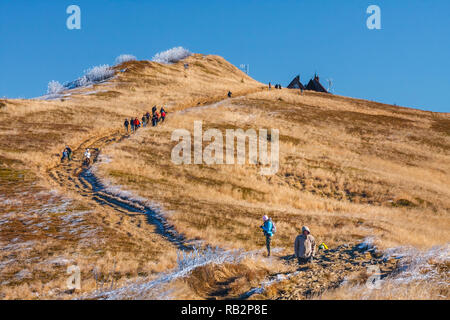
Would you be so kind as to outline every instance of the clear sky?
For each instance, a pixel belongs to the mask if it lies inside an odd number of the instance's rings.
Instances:
[[[244,63],[250,65],[250,76],[262,82],[280,83],[285,87],[297,73],[305,83],[316,71],[323,80],[330,78],[334,80],[334,93],[342,95],[441,112],[450,112],[450,1],[446,0],[372,0],[304,0],[291,1],[259,0],[196,1],[104,0],[0,0],[0,96],[29,98],[45,94],[49,80],[64,82],[76,79],[88,68],[100,64],[112,64],[118,55],[128,53],[143,59],[151,59],[155,53],[177,46],[182,46],[196,53],[220,55],[237,66]],[[66,27],[67,7],[74,4],[81,8],[81,30],[70,30]],[[366,25],[368,5],[378,5],[381,10],[381,30],[369,30]]]

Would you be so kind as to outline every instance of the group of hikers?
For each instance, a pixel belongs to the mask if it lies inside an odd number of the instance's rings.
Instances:
[[[131,117],[130,120],[126,119],[125,118],[124,125],[126,133],[129,133],[131,128],[131,133],[132,133],[136,132],[138,128],[142,127],[146,127],[150,122],[151,120],[152,126],[156,126],[160,122],[165,122],[166,112],[163,106],[160,108],[160,112],[157,111],[157,107],[153,105],[152,111],[152,115],[148,112],[142,116],[141,121],[136,117],[135,118]]]
[[[73,153],[72,149],[68,146],[66,146],[62,154],[61,163],[62,161],[63,163],[66,158],[69,162],[72,161]],[[90,164],[91,156],[90,149],[88,148],[86,148],[83,157],[83,165],[87,165],[88,167]]]
[[[316,246],[314,237],[311,234],[310,230],[307,226],[303,226],[300,234],[296,238],[294,242],[294,252],[299,264],[304,264],[312,262],[316,251],[315,246]],[[156,126],[160,122],[164,122],[166,115],[165,107],[161,107],[159,114],[156,106],[153,106],[152,111],[152,115],[150,118],[150,113],[148,112],[142,116],[142,122],[137,118],[125,119],[124,125],[126,133],[129,133],[129,127],[132,133],[142,126],[142,127],[146,127],[148,123],[152,122],[152,126]],[[260,227],[263,231],[266,241],[267,253],[269,257],[271,253],[271,241],[273,236],[276,232],[276,227],[274,222],[267,215],[263,215],[263,223]],[[67,158],[69,162],[72,160],[73,152],[69,146],[66,146],[62,154],[61,163]],[[86,149],[84,154],[83,165],[90,165],[91,154],[89,149]],[[319,249],[324,248],[328,249],[323,242],[319,247]],[[281,85],[276,84],[275,87],[281,89]],[[229,90],[228,97],[231,98],[232,94]],[[269,82],[269,89],[271,88],[271,84]]]
[[[310,230],[307,226],[303,226],[301,233],[296,238],[294,242],[294,253],[297,260],[299,264],[305,264],[313,261],[315,253],[315,238],[311,234]],[[267,254],[270,256],[270,250],[271,240],[273,236],[276,232],[276,227],[274,223],[271,218],[264,214],[263,219],[263,223],[260,227],[263,231],[266,241]],[[320,245],[319,249],[324,247],[327,248],[324,243]]]
[[[281,84],[275,84],[274,88],[277,89],[282,89],[282,88]],[[272,86],[270,82],[269,83],[269,90],[271,90]]]
[[[148,112],[142,116],[141,121],[136,117],[135,118],[131,117],[130,120],[126,119],[124,123],[126,133],[129,133],[130,127],[132,133],[142,126],[142,127],[146,127],[151,120],[153,126],[157,126],[158,122],[165,122],[166,112],[164,108],[165,107],[161,107],[159,113],[156,106],[153,106],[152,111],[152,117],[149,112]],[[73,156],[73,150],[67,145],[62,152],[61,163],[66,159],[70,162]],[[83,161],[83,165],[89,166],[91,158],[91,154],[89,149],[86,149],[84,154]]]

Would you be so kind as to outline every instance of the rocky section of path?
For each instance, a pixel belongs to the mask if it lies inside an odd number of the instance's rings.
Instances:
[[[322,252],[317,255],[314,262],[303,265],[298,265],[296,259],[292,256],[283,257],[293,269],[291,273],[277,274],[272,276],[258,288],[254,288],[243,296],[243,298],[258,299],[272,299],[295,300],[310,298],[321,294],[326,290],[333,289],[347,282],[362,283],[366,283],[370,286],[370,279],[382,279],[391,274],[397,269],[398,263],[398,259],[387,259],[379,252],[364,243],[352,246],[345,244]]]

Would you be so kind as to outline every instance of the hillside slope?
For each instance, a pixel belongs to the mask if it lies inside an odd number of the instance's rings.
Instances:
[[[293,241],[302,225],[309,225],[318,243],[325,242],[333,251],[323,256],[324,267],[327,259],[345,259],[336,264],[336,275],[313,291],[308,284],[298,282],[298,274],[267,291],[265,298],[302,298],[336,287],[343,278],[336,276],[362,272],[368,263],[382,263],[377,253],[367,258],[341,245],[352,247],[367,237],[374,237],[379,249],[408,245],[424,250],[450,242],[450,115],[428,112],[337,96],[284,89],[268,91],[264,85],[250,78],[219,56],[194,55],[170,66],[146,61],[128,62],[116,67],[116,77],[108,82],[67,92],[64,101],[6,100],[0,110],[0,158],[1,218],[0,298],[73,298],[73,294],[64,289],[66,265],[79,264],[83,280],[82,295],[107,286],[120,287],[129,281],[147,281],[158,278],[159,273],[175,267],[179,248],[158,230],[158,225],[149,223],[143,199],[147,199],[167,213],[163,216],[181,237],[228,250],[240,249],[256,253],[256,258],[244,258],[238,262],[214,266],[200,265],[188,276],[171,283],[174,298],[227,298],[245,297],[245,292],[277,274],[291,274],[297,269],[291,256]],[[171,152],[176,143],[170,139],[174,129],[184,128],[193,133],[193,121],[202,121],[204,130],[215,128],[224,133],[226,129],[278,129],[280,133],[280,168],[274,176],[261,176],[258,165],[176,165],[171,161]],[[123,133],[123,118],[140,117],[153,106],[167,105],[168,117],[163,125],[141,129],[131,137]],[[278,248],[270,260],[262,256],[264,241],[259,227],[262,214],[270,215],[278,225],[273,245]],[[98,148],[100,153],[92,173],[99,182],[90,179],[80,168],[82,151],[85,147]],[[59,154],[67,143],[76,151],[73,164],[59,165]],[[395,270],[395,264],[385,265],[386,274]],[[227,91],[232,90],[234,98],[225,100]],[[158,298],[144,293],[138,298]]]

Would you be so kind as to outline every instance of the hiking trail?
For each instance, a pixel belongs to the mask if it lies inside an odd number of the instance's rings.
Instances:
[[[60,163],[47,171],[49,178],[63,189],[80,195],[89,201],[95,202],[103,206],[107,206],[121,214],[131,216],[146,215],[148,223],[156,226],[156,232],[183,252],[187,253],[195,251],[200,247],[198,241],[186,239],[182,234],[178,233],[174,226],[168,223],[163,215],[143,201],[113,192],[110,187],[105,185],[95,174],[92,168],[98,161],[102,148],[114,143],[119,143],[132,135],[123,134],[118,130],[108,135],[100,137],[92,137],[82,142],[77,148],[73,149],[73,156],[72,161]],[[290,271],[283,273],[269,275],[259,286],[237,296],[229,296],[229,286],[233,280],[225,281],[216,284],[205,298],[210,299],[224,299],[228,298],[247,299],[255,295],[264,293],[267,288],[283,281],[288,281],[287,286],[281,290],[277,290],[276,299],[301,299],[341,285],[347,278],[351,274],[365,270],[371,265],[381,266],[383,277],[393,272],[396,267],[396,262],[386,261],[369,250],[364,250],[357,246],[342,245],[336,248],[318,253],[314,263],[299,267],[296,263],[296,259],[291,255],[278,257],[274,256],[270,259],[281,259],[288,265]],[[197,266],[193,265],[184,270],[180,269],[168,274],[163,273],[157,280],[116,289],[96,298],[117,298],[129,295],[127,288],[133,291],[133,298],[139,298],[143,292],[138,291],[147,291],[155,286],[166,283],[185,274]],[[200,260],[199,266],[222,259],[231,253],[217,247],[217,252],[213,254],[204,261]],[[199,108],[204,109],[217,107],[230,99],[226,99],[204,106],[187,108],[176,113],[184,113]],[[83,152],[88,147],[91,152],[91,167],[87,168],[82,167]]]

